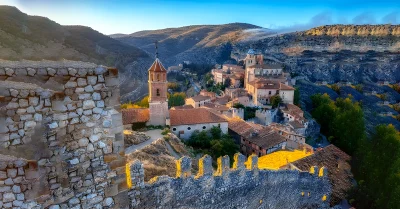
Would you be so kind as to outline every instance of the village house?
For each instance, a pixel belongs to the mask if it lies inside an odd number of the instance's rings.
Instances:
[[[205,91],[204,89],[200,91],[200,95],[205,96],[207,96],[211,98],[211,100],[214,100],[216,97],[216,93],[214,92],[210,92],[206,90]]]
[[[253,103],[258,106],[261,106],[266,105],[271,103],[270,98],[275,95],[279,95],[281,98],[283,103],[293,104],[294,96],[294,88],[290,86],[274,80],[258,79],[260,80],[256,80],[249,82],[247,90],[252,96]]]
[[[214,126],[219,127],[224,134],[228,133],[228,121],[224,118],[213,113],[205,108],[195,108],[191,109],[187,109],[171,110],[169,112],[170,117],[169,122],[167,119],[167,125],[170,125],[170,129],[172,133],[179,137],[183,139],[189,139],[194,131],[208,131]]]
[[[258,131],[251,133],[250,137],[242,138],[242,139],[240,148],[243,154],[249,155],[254,154],[258,155],[259,157],[270,153],[277,150],[284,149],[285,149],[287,142],[288,139],[281,135],[275,130],[269,127],[264,127],[264,128]]]
[[[204,96],[199,94],[199,95],[189,98],[185,99],[185,105],[190,105],[194,107],[194,108],[198,108],[202,106],[204,106],[205,103],[207,103],[211,102],[211,97],[207,96]]]
[[[210,72],[213,76],[214,82],[216,84],[220,83],[225,85],[225,82],[229,77],[230,81],[230,86],[234,88],[238,88],[241,87],[241,80],[244,79],[244,73],[245,71],[242,66],[233,65],[229,64],[224,64],[221,69],[214,69]]]

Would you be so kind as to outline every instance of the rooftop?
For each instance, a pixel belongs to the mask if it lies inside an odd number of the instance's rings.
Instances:
[[[295,151],[279,151],[268,154],[263,156],[259,158],[258,163],[259,170],[260,169],[268,169],[277,170],[286,165],[289,163],[299,160],[312,154],[311,152],[307,152],[298,150],[293,150]]]
[[[122,117],[123,123],[124,125],[129,124],[141,122],[147,122],[149,119],[149,109],[147,108],[131,108],[129,109],[122,109]]]
[[[150,67],[148,71],[157,72],[166,72],[166,70],[158,58],[156,58],[156,59],[153,63],[151,67]]]
[[[296,119],[303,119],[303,110],[299,107],[293,104],[286,104],[285,108],[282,109],[283,112],[293,115]]]
[[[292,87],[275,80],[265,79],[256,79],[258,80],[254,80],[250,82],[249,81],[249,85],[251,85],[258,89],[270,89],[287,90],[294,90],[294,88]]]
[[[170,115],[170,122],[171,126],[184,125],[202,124],[207,123],[214,123],[227,122],[227,120],[209,111],[205,108],[194,108],[192,109],[187,109],[171,110],[169,111]]]
[[[202,101],[209,100],[212,98],[208,96],[204,96],[199,94],[199,95],[189,98],[187,99],[192,99],[196,102]]]
[[[296,161],[291,164],[297,168],[302,171],[308,171],[310,168],[310,166],[317,166],[320,168],[324,166],[328,169],[328,176],[332,187],[331,204],[335,205],[341,201],[341,200],[346,198],[346,194],[348,190],[352,187],[353,175],[351,172],[351,168],[349,163],[351,159],[351,157],[334,145],[330,145],[320,150],[313,153],[314,154]]]
[[[250,68],[265,69],[283,69],[282,65],[278,64],[264,64],[260,65],[258,64],[259,65],[255,65],[248,67]]]
[[[287,140],[284,136],[280,135],[277,131],[269,127],[266,127],[261,130],[254,136],[247,138],[248,141],[257,145],[263,149],[268,149],[283,142],[287,141]]]
[[[241,119],[233,118],[228,120],[228,128],[232,131],[236,133],[241,136],[245,137],[246,138],[250,136],[250,134],[256,131],[258,131],[262,129],[262,126],[253,126],[249,123]]]

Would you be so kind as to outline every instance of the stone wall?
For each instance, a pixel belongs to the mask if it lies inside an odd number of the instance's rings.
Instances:
[[[0,162],[0,205],[27,208],[41,207],[60,208],[74,208],[111,207],[116,203],[113,197],[122,192],[127,190],[125,171],[125,163],[122,118],[120,113],[118,77],[118,71],[112,68],[108,68],[89,63],[66,61],[55,62],[51,61],[22,61],[18,62],[8,61],[0,61],[0,147],[1,151]],[[25,158],[24,163],[9,163],[10,159]]]
[[[142,163],[138,161],[133,162],[127,165],[128,180],[128,184],[131,188],[129,195],[131,208],[289,208],[329,208],[329,198],[331,191],[326,169],[314,167],[310,168],[310,172],[301,172],[293,170],[283,170],[275,171],[258,169],[258,158],[253,155],[249,157],[245,164],[245,156],[236,153],[234,161],[233,168],[230,168],[229,156],[225,156],[218,159],[218,167],[216,171],[213,170],[211,157],[207,155],[200,159],[199,164],[199,172],[196,176],[191,174],[191,162],[190,158],[184,157],[177,161],[177,173],[176,178],[165,176],[156,177],[146,183],[144,181],[144,172]]]

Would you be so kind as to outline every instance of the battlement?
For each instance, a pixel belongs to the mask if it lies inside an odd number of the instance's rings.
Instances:
[[[319,169],[315,166],[310,168],[310,172],[300,172],[296,170],[262,170],[258,169],[258,157],[254,155],[249,156],[246,162],[246,157],[238,152],[234,157],[233,168],[230,167],[230,160],[228,156],[222,156],[217,159],[217,169],[214,170],[211,157],[207,154],[198,160],[199,169],[197,174],[192,174],[191,159],[185,156],[176,161],[177,169],[175,178],[167,176],[159,176],[155,177],[148,182],[144,182],[144,172],[143,165],[140,161],[135,161],[127,165],[127,169],[131,178],[127,180],[130,187],[129,195],[132,208],[153,208],[157,207],[168,208],[241,208],[246,207],[251,208],[264,207],[277,208],[275,207],[292,208],[328,208],[331,190],[327,175],[327,169],[323,168]]]

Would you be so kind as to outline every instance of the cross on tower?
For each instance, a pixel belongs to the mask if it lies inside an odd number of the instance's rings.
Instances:
[[[155,43],[155,58],[158,58],[158,41],[153,42]]]

